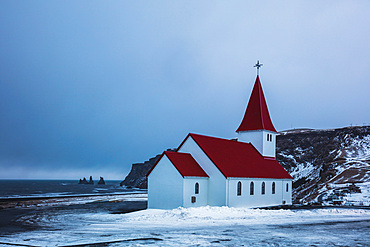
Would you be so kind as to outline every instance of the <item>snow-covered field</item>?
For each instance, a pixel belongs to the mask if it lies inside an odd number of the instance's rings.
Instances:
[[[370,246],[369,228],[370,224],[370,210],[360,209],[331,208],[325,209],[271,210],[222,207],[207,207],[197,208],[179,208],[171,210],[145,210],[124,214],[92,213],[83,213],[73,212],[61,214],[57,211],[23,217],[22,221],[39,224],[44,227],[39,230],[0,237],[1,246],[8,246],[3,243],[20,244],[30,246],[68,246],[75,245],[88,246],[92,244],[102,243],[94,246],[205,246]]]

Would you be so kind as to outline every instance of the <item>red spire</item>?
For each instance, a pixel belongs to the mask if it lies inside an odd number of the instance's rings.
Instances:
[[[271,131],[276,132],[269,115],[269,113],[265,99],[260,81],[258,74],[247,106],[247,108],[244,117],[241,123],[236,132],[242,131],[257,130],[267,130]]]

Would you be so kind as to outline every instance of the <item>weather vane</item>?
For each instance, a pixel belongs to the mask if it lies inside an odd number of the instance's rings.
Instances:
[[[259,75],[259,68],[264,65],[262,64],[261,63],[260,65],[259,60],[257,60],[257,63],[253,66],[257,68],[257,75]]]

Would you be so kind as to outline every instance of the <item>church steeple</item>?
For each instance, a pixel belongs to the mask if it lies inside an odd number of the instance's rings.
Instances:
[[[271,120],[265,99],[260,80],[258,74],[256,79],[245,113],[242,121],[236,132],[256,130],[266,130],[276,132]]]
[[[256,79],[244,116],[240,125],[236,131],[238,134],[238,140],[243,142],[250,143],[259,151],[262,156],[269,157],[275,157],[276,153],[276,137],[277,133],[272,123],[267,106],[261,84],[258,73]],[[258,61],[257,65],[259,65],[257,68],[258,70],[261,65]]]

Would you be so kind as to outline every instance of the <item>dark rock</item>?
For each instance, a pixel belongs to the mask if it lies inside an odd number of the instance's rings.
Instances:
[[[340,166],[345,169],[347,173],[353,173],[361,178],[365,178],[362,174],[360,170],[352,170],[345,166],[349,159],[353,163],[369,162],[364,160],[360,161],[356,161],[357,154],[363,152],[363,147],[355,143],[370,135],[370,126],[347,127],[338,129],[322,130],[292,130],[280,132],[277,138],[276,160],[290,173],[301,166],[305,167],[312,166],[311,171],[307,174],[303,176],[298,174],[294,177],[293,186],[293,201],[299,201],[302,199],[307,202],[311,201],[319,195],[320,189],[325,188],[326,184],[332,179],[336,179],[340,177],[342,179],[340,183],[351,182],[350,177],[344,173],[340,176],[337,168]],[[351,154],[349,158],[347,151]],[[354,182],[362,182],[361,181],[352,181]]]
[[[160,154],[159,154],[154,157],[151,158],[143,163],[139,163],[133,164],[130,172],[127,176],[120,184],[121,186],[125,186],[128,188],[136,187],[137,188],[146,189],[147,187],[147,180],[146,175],[153,166],[160,156]],[[177,149],[169,149],[166,151],[174,151]]]
[[[105,181],[104,181],[103,177],[100,177],[100,179],[98,183],[100,185],[105,185]]]
[[[91,175],[88,183],[89,184],[94,184],[92,177]]]
[[[88,184],[88,183],[85,177],[84,177],[82,181],[80,178],[79,184]]]

